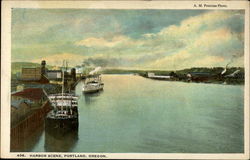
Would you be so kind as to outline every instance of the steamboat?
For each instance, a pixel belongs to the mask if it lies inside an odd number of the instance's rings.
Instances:
[[[77,103],[78,97],[73,93],[64,93],[64,70],[62,73],[62,91],[61,93],[48,95],[49,100],[53,107],[53,108],[47,115],[45,122],[45,126],[48,131],[52,129],[54,133],[57,130],[59,132],[63,131],[64,132],[68,130],[77,129],[78,129],[78,101]]]
[[[101,76],[97,74],[98,75],[93,75],[87,78],[85,81],[84,85],[82,89],[83,93],[93,93],[103,90],[104,84],[101,79]]]

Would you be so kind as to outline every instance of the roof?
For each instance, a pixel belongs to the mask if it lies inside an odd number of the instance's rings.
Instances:
[[[22,67],[22,69],[41,69],[41,67]]]
[[[29,88],[22,90],[23,91],[13,93],[12,96],[19,96],[24,98],[36,100],[40,100],[45,94],[42,88]]]
[[[16,107],[14,108],[19,108],[20,104],[24,102],[23,100],[12,100],[11,102],[11,106]]]
[[[31,104],[31,102],[23,99],[21,100],[11,100],[11,106],[16,108],[17,110],[19,108],[22,103],[29,104]]]
[[[36,78],[22,78],[24,77],[20,78],[20,80],[31,81],[37,81],[41,79],[41,76],[40,76]]]
[[[47,70],[47,72],[63,72],[60,70]]]

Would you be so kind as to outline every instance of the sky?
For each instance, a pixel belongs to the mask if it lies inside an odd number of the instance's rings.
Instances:
[[[98,66],[112,68],[153,69],[174,70],[195,67],[223,67],[230,62],[230,66],[244,67],[244,11],[238,10],[157,10],[150,9],[130,10],[98,9],[19,9],[12,9],[11,41],[12,62],[34,62],[39,63],[43,60],[46,60],[47,64],[61,66],[63,59],[68,60],[70,66],[82,65],[89,66]]]

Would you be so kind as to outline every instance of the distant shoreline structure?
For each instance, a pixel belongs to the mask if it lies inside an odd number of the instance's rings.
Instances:
[[[143,77],[155,80],[170,81],[194,82],[201,83],[207,83],[224,84],[228,84],[241,85],[245,83],[245,68],[239,67],[230,67],[226,68],[220,67],[207,68],[203,67],[194,67],[196,68],[191,68],[180,70],[175,71],[157,70],[126,70],[116,69],[104,70],[103,73],[106,74],[134,74],[139,75]]]
[[[160,69],[162,70],[154,69],[133,69],[111,68],[104,67],[103,68],[100,72],[102,74],[135,74],[147,78],[159,80],[177,81],[192,82],[214,83],[225,84],[244,84],[245,76],[245,68],[243,67],[232,67],[234,66],[228,67],[228,65],[225,67],[197,67],[189,68],[178,70],[172,71],[174,70],[166,70]],[[11,70],[13,79],[14,78],[19,76],[17,75],[20,75],[21,69],[24,67],[35,65],[40,65],[35,63],[17,62],[19,63],[13,62],[12,65],[12,70]],[[87,74],[82,73],[80,77],[84,77],[88,76]],[[88,69],[83,67],[82,70],[86,69]],[[52,67],[54,66],[49,66]],[[80,73],[75,73],[78,74]]]

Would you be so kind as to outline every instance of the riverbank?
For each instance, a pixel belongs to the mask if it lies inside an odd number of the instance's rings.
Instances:
[[[107,74],[134,74],[139,75],[145,78],[149,78],[154,80],[173,81],[191,82],[200,83],[205,83],[222,84],[239,85],[243,85],[244,83],[244,68],[240,67],[223,68],[221,67],[215,67],[213,68],[192,68],[174,71],[158,70],[134,70],[112,69],[107,69],[102,72],[102,73]]]

